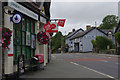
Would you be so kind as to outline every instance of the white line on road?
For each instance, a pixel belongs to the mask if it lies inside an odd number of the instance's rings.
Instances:
[[[56,57],[52,55],[52,57],[56,59]]]
[[[80,66],[84,68],[92,71],[100,74],[106,76],[110,78],[115,79],[115,78],[109,75],[103,73],[95,70],[82,65],[76,64],[78,63],[71,62],[70,63]]]
[[[109,62],[107,61],[102,61],[105,62]]]
[[[80,65],[78,64],[73,62],[69,62],[76,65]]]
[[[120,64],[120,63],[116,63],[116,64]]]

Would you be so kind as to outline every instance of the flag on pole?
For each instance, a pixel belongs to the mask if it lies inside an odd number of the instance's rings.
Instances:
[[[59,26],[64,27],[64,26],[66,19],[59,19],[57,26]]]

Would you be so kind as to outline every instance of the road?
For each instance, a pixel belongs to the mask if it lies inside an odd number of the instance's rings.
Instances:
[[[62,60],[67,61],[77,66],[80,66],[84,67],[84,68],[95,72],[101,74],[112,78],[112,77],[116,79],[118,79],[118,65],[120,64],[118,60],[118,57],[110,56],[106,56],[104,55],[102,56],[90,53],[74,53],[70,54],[70,53],[68,54],[53,54],[52,56],[59,60]]]
[[[72,54],[68,54],[64,53],[66,54],[54,54],[50,55],[52,56],[50,63],[49,62],[45,68],[45,70],[40,70],[33,72],[31,72],[31,71],[19,77],[21,78],[25,78],[25,80],[33,79],[50,78],[63,78],[71,80],[70,79],[76,80],[74,79],[83,80],[87,80],[85,79],[90,80],[119,80],[117,79],[118,77],[118,58],[116,57],[110,57],[97,55],[93,55],[90,53],[91,54],[85,53],[86,54],[82,53],[78,54],[76,53]]]

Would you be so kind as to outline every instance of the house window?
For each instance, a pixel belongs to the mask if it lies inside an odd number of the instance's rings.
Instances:
[[[30,19],[28,19],[28,18],[23,16],[23,19],[21,23],[19,24],[14,24],[13,27],[13,36],[14,40],[13,38],[14,42],[13,40],[14,44],[14,47],[13,45],[14,51],[14,63],[17,63],[18,55],[23,54],[25,55],[25,60],[27,60],[34,56],[35,52],[35,51],[36,46],[35,48],[36,44],[35,46],[36,42],[35,27],[35,21],[34,21]],[[27,45],[26,44],[27,41],[25,40],[28,40],[26,36],[28,32],[29,34],[29,46]],[[33,38],[31,37],[33,34],[34,37]]]

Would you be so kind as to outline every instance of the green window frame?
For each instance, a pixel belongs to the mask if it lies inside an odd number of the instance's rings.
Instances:
[[[28,60],[32,58],[35,54],[36,45],[33,46],[35,47],[31,46],[31,42],[32,44],[36,44],[36,40],[35,27],[35,21],[31,19],[28,19],[28,18],[24,16],[22,22],[19,24],[14,24],[13,27],[13,36],[14,40],[13,38],[14,42],[13,40],[14,47],[13,45],[14,51],[14,64],[18,63],[17,62],[18,56],[20,54],[24,54],[25,56],[25,60]],[[30,45],[28,45],[30,46],[26,45],[26,42],[27,38],[26,37],[28,31],[30,35]]]

